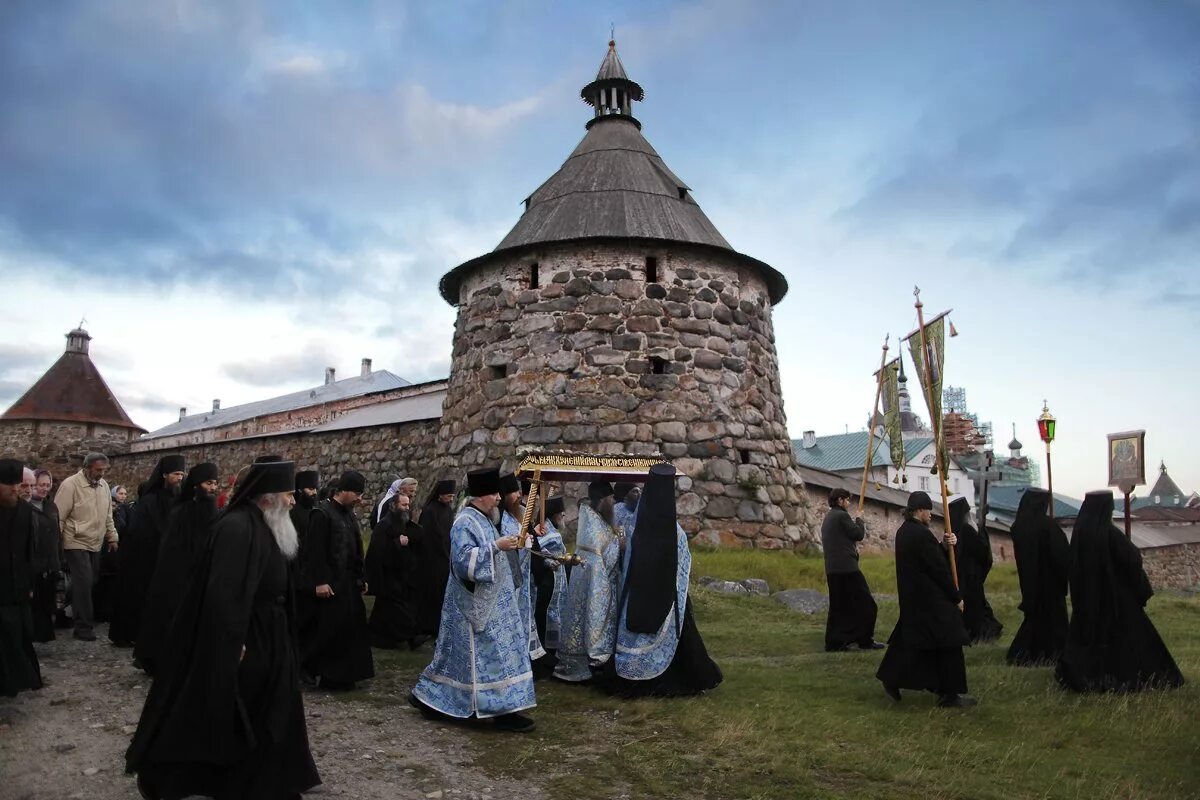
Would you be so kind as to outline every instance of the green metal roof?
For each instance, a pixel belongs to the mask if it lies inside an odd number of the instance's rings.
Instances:
[[[862,468],[865,460],[869,434],[866,430],[852,433],[817,437],[815,447],[805,449],[802,439],[792,440],[792,448],[796,462],[801,465],[834,472]],[[907,438],[904,443],[906,463],[912,461],[923,450],[933,443],[933,437]],[[891,464],[891,453],[887,442],[876,439],[872,466],[886,466]]]

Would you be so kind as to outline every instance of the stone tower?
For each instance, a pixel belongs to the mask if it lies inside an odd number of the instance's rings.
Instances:
[[[66,334],[67,343],[65,351],[37,382],[22,395],[0,418],[0,453],[23,459],[28,465],[49,469],[57,482],[80,468],[84,454],[92,450],[112,454],[128,452],[130,441],[146,431],[131,420],[100,374],[89,354],[91,336],[80,327]]]
[[[631,104],[644,100],[643,88],[628,78],[612,41],[595,80],[583,88],[581,98],[594,109],[584,137],[561,168],[525,200],[522,217],[495,250],[457,266],[440,280],[442,298],[458,308],[449,387],[439,434],[440,451],[456,466],[515,462],[518,449],[527,446],[608,454],[662,452],[682,472],[678,505],[682,527],[699,542],[780,550],[810,539],[803,486],[795,470],[783,409],[771,314],[788,289],[785,278],[772,267],[734,250],[700,209],[687,184],[674,174],[643,136]]]

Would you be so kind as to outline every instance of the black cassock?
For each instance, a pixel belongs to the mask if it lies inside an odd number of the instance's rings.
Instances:
[[[0,696],[14,696],[20,691],[42,688],[40,668],[33,645],[33,622],[30,605],[30,595],[35,566],[38,556],[34,516],[37,512],[28,502],[19,501],[14,508],[0,508]]]
[[[1011,532],[1022,597],[1020,607],[1024,618],[1007,653],[1008,663],[1021,666],[1054,664],[1058,661],[1065,643],[1068,626],[1066,599],[1068,589],[1070,554],[1068,540],[1059,524],[1047,515],[1050,501],[1049,493],[1039,489],[1027,489],[1022,496]]]
[[[296,614],[296,628],[298,636],[302,636],[311,623],[315,598],[313,591],[314,587],[309,583],[305,570],[306,560],[306,539],[317,501],[315,497],[309,497],[299,490],[294,493],[295,504],[289,513],[293,524],[297,531],[298,551],[296,559],[289,564],[293,575],[294,598]]]
[[[436,637],[440,628],[441,615],[450,569],[450,532],[454,519],[454,514],[450,505],[442,504],[432,497],[424,506],[418,520],[423,533],[420,544],[415,551],[420,568],[419,579],[419,595],[417,603],[418,624],[423,634]]]
[[[1149,688],[1179,687],[1184,681],[1179,669],[1143,607],[1154,593],[1143,568],[1141,553],[1112,523],[1113,497],[1110,491],[1088,493],[1078,515],[1072,537],[1071,595],[1072,616],[1065,648],[1057,669],[1058,681],[1066,688],[1076,691],[1136,691]]]
[[[118,549],[113,551],[107,541],[101,544],[99,563],[93,586],[93,605],[95,620],[99,622],[108,622],[112,619],[117,589],[117,577],[119,566],[119,546],[128,532],[132,509],[132,504],[126,502],[113,505],[113,519],[118,538]]]
[[[415,549],[421,546],[423,530],[406,515],[402,516],[394,511],[389,511],[374,527],[365,558],[365,570],[368,586],[375,599],[369,622],[372,645],[386,649],[395,648],[404,643],[414,646],[424,638],[418,622],[418,603],[420,592],[420,567]],[[408,544],[402,546],[399,539],[403,535],[408,537]]]
[[[309,748],[293,634],[288,565],[257,506],[247,502],[229,509],[216,523],[209,548],[202,558],[172,626],[160,671],[151,688],[132,743],[126,755],[127,771],[136,772],[143,797],[170,800],[198,795],[226,800],[290,800],[321,782]]]
[[[311,614],[300,634],[302,665],[308,674],[322,678],[327,686],[346,685],[374,676],[373,660],[362,591],[364,584],[363,550],[357,522],[352,512],[331,499],[318,503],[312,515],[305,541],[304,579],[314,588]],[[315,587],[329,585],[333,592],[332,598],[315,597]]]
[[[33,621],[34,641],[43,643],[55,640],[55,624],[57,608],[57,588],[62,572],[62,541],[57,508],[48,496],[43,502],[42,510],[33,505],[37,536],[35,548],[37,553],[36,562],[34,566],[33,593],[30,604]]]
[[[119,541],[116,590],[109,630],[109,639],[119,646],[128,646],[135,642],[140,632],[142,615],[157,561],[161,540],[166,531],[170,514],[176,504],[175,498],[166,488],[141,495],[132,508],[127,532]]]
[[[896,570],[900,616],[888,642],[888,648],[875,676],[886,686],[902,689],[927,690],[941,695],[962,694],[967,691],[965,663],[961,647],[969,642],[962,615],[957,606],[960,596],[954,585],[947,552],[927,526],[915,520],[905,520],[896,534]]]
[[[186,501],[172,510],[159,550],[158,559],[147,594],[134,655],[147,673],[154,674],[159,664],[166,645],[172,619],[189,586],[192,574],[200,557],[207,549],[217,511],[215,498],[206,497]]]
[[[1003,629],[987,600],[984,585],[993,564],[993,556],[986,528],[980,532],[970,523],[969,504],[965,498],[958,498],[950,503],[952,529],[958,539],[955,549],[959,586],[964,605],[963,617],[971,643],[993,641],[998,638]]]

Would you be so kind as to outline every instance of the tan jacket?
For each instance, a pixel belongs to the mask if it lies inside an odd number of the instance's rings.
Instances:
[[[99,551],[103,541],[116,542],[118,538],[112,515],[112,502],[109,486],[102,478],[95,486],[91,485],[84,471],[80,471],[62,481],[53,501],[58,509],[64,549]]]

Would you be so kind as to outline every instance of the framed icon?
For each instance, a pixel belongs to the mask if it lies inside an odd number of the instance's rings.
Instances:
[[[1145,485],[1145,457],[1144,446],[1145,430],[1108,434],[1108,485],[1121,488],[1125,492],[1131,491],[1134,486]]]

